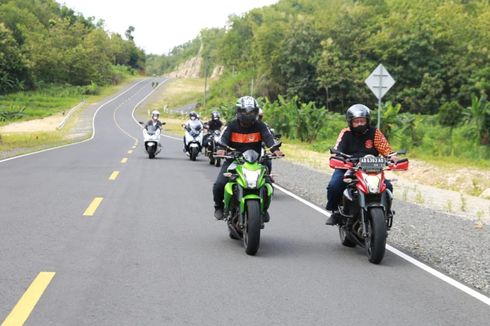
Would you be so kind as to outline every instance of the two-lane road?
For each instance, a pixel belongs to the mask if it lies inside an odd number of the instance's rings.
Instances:
[[[153,91],[150,79],[137,84],[101,107],[95,118],[95,136],[91,141],[0,163],[0,321],[38,325],[344,325],[486,325],[490,319],[489,306],[429,274],[388,251],[380,266],[369,264],[363,251],[341,247],[335,228],[325,228],[323,215],[277,189],[271,208],[271,221],[262,232],[261,247],[256,257],[246,256],[240,242],[228,238],[225,223],[213,220],[211,187],[218,171],[202,157],[196,162],[191,162],[183,153],[180,139],[162,138],[164,149],[155,160],[149,160],[141,143],[141,130],[132,117],[133,108]],[[91,215],[83,216],[95,198],[101,198],[92,205]]]

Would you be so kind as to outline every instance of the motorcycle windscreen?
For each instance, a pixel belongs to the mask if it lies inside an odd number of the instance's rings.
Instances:
[[[243,157],[247,162],[252,163],[256,162],[259,159],[260,155],[256,151],[249,149],[243,153]]]
[[[148,125],[147,128],[147,133],[150,135],[154,135],[156,133],[157,127],[153,125]]]
[[[194,137],[198,136],[201,132],[202,128],[202,124],[200,121],[194,120],[189,122],[190,134]]]

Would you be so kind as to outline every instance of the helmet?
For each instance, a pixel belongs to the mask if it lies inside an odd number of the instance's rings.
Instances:
[[[189,118],[193,120],[198,119],[198,116],[196,112],[195,111],[191,111],[189,114]]]
[[[355,118],[366,118],[368,126],[370,122],[370,109],[366,106],[362,104],[356,104],[349,107],[349,108],[346,113],[346,119],[349,127],[352,128],[352,120]]]
[[[259,106],[255,98],[251,96],[245,96],[238,99],[235,106],[237,119],[241,122],[245,124],[252,124],[257,119],[259,110]]]
[[[160,114],[161,113],[157,110],[153,110],[151,113],[152,118],[156,116],[157,120],[159,118]]]
[[[220,119],[220,115],[219,112],[215,111],[214,110],[211,114],[212,120],[218,120]]]

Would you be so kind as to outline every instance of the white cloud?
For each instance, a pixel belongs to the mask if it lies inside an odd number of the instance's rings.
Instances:
[[[104,20],[106,30],[124,35],[127,28],[131,25],[135,27],[134,35],[136,44],[148,53],[165,54],[175,46],[182,44],[196,37],[202,28],[211,27],[224,27],[227,21],[228,16],[232,14],[241,14],[253,8],[264,6],[279,2],[276,0],[175,0],[171,1],[159,0],[120,1],[112,0],[56,0],[77,12],[81,12],[86,17],[94,16],[96,20],[100,19]]]

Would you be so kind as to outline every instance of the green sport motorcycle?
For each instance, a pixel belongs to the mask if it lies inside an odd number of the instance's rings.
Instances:
[[[278,157],[270,154],[261,155],[253,150],[248,150],[243,153],[234,151],[229,155],[224,157],[233,160],[224,175],[229,178],[224,190],[224,214],[229,230],[230,237],[237,240],[242,239],[244,244],[245,250],[248,255],[255,255],[259,249],[261,228],[264,229],[264,222],[268,222],[268,215],[267,210],[269,207],[273,193],[273,188],[269,180],[269,174],[264,164],[266,161]]]

